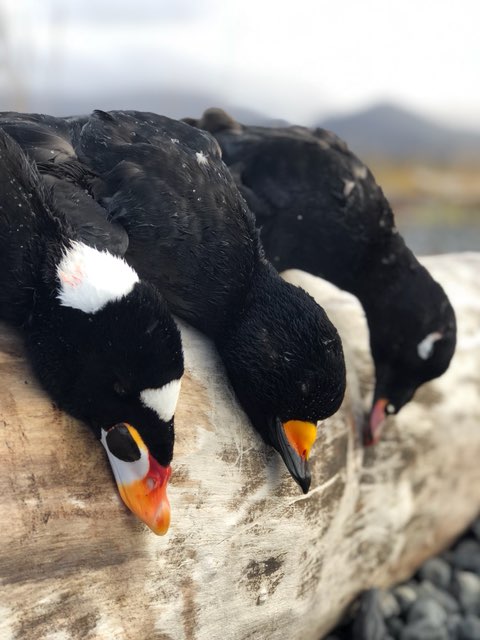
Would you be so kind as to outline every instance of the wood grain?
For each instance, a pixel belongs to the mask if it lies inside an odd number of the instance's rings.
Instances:
[[[172,524],[168,535],[159,539],[125,509],[118,495],[102,448],[87,428],[56,409],[39,387],[25,360],[21,339],[5,326],[0,327],[0,640],[147,640],[317,640],[330,628],[357,592],[370,585],[386,585],[406,577],[429,555],[444,547],[480,510],[480,281],[480,253],[430,258],[428,266],[450,294],[459,319],[459,347],[448,373],[419,390],[414,401],[388,424],[382,444],[365,452],[358,444],[355,428],[368,404],[373,380],[365,320],[356,300],[317,279],[295,271],[286,275],[321,301],[343,335],[348,363],[349,388],[341,411],[323,424],[313,451],[313,490],[304,497],[289,477],[277,455],[266,448],[252,430],[225,381],[224,371],[210,343],[191,329],[183,327],[187,367],[176,419],[177,442],[170,493]]]

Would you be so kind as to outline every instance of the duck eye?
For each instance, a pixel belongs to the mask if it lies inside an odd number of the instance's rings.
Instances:
[[[121,383],[117,381],[117,382],[114,383],[113,388],[115,392],[118,396],[122,397],[126,396],[128,392],[125,388]]]
[[[305,397],[308,393],[308,387],[307,383],[302,383],[300,387],[302,393]]]

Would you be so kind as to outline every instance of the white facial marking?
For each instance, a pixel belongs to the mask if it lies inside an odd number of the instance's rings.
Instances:
[[[145,477],[149,469],[150,464],[147,449],[137,443],[142,454],[138,460],[131,462],[122,460],[118,458],[109,450],[106,438],[107,432],[101,429],[101,441],[105,449],[115,477],[117,484],[128,485],[141,480]]]
[[[434,332],[427,335],[417,346],[417,352],[419,357],[424,360],[430,358],[433,352],[434,343],[439,340],[443,337],[442,333],[438,332]]]
[[[122,259],[113,255],[106,251],[99,251],[79,242],[72,242],[72,246],[67,249],[61,261],[57,267],[57,276],[60,282],[60,289],[58,295],[61,305],[78,309],[86,313],[94,313],[104,307],[108,302],[119,299],[131,292],[134,286],[139,280],[137,273]]]
[[[201,151],[196,153],[196,158],[197,162],[200,166],[208,164],[208,160],[206,155]]]
[[[388,405],[387,403],[386,410],[387,414],[394,414],[395,412],[395,407],[393,404],[389,403]]]
[[[343,193],[345,197],[348,197],[355,187],[356,183],[354,181],[348,180],[343,179],[344,184],[344,188]]]
[[[353,168],[353,174],[356,179],[362,179],[362,180],[367,178],[367,168],[363,165],[354,165]]]
[[[173,380],[158,389],[145,389],[139,394],[144,405],[156,412],[160,419],[165,422],[169,422],[173,418],[178,400],[181,384],[181,380]]]

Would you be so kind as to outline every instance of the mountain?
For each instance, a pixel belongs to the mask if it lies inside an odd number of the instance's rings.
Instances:
[[[347,141],[350,148],[361,157],[389,157],[397,159],[414,159],[452,162],[461,161],[480,163],[480,132],[451,128],[434,122],[413,112],[388,103],[382,103],[348,115],[330,117],[319,122],[318,126],[331,130]]]

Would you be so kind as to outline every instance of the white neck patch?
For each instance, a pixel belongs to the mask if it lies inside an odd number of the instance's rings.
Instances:
[[[99,251],[79,242],[72,242],[57,267],[57,276],[60,282],[59,298],[61,305],[81,310],[86,313],[95,313],[111,301],[117,300],[131,292],[134,286],[139,280],[137,273],[121,258],[115,256],[106,251]]]
[[[161,420],[165,422],[169,422],[173,418],[178,400],[181,386],[181,379],[173,380],[158,389],[145,389],[140,394],[142,403],[147,407],[155,411]]]
[[[122,460],[118,458],[109,450],[106,438],[107,434],[105,430],[101,429],[101,441],[105,449],[115,477],[116,481],[118,485],[129,485],[135,482],[141,481],[146,475],[150,466],[148,451],[143,447],[139,445],[141,455],[139,459],[131,462]]]
[[[417,352],[419,357],[424,360],[430,358],[433,352],[434,343],[442,338],[443,334],[439,332],[434,332],[427,335],[417,346]]]

